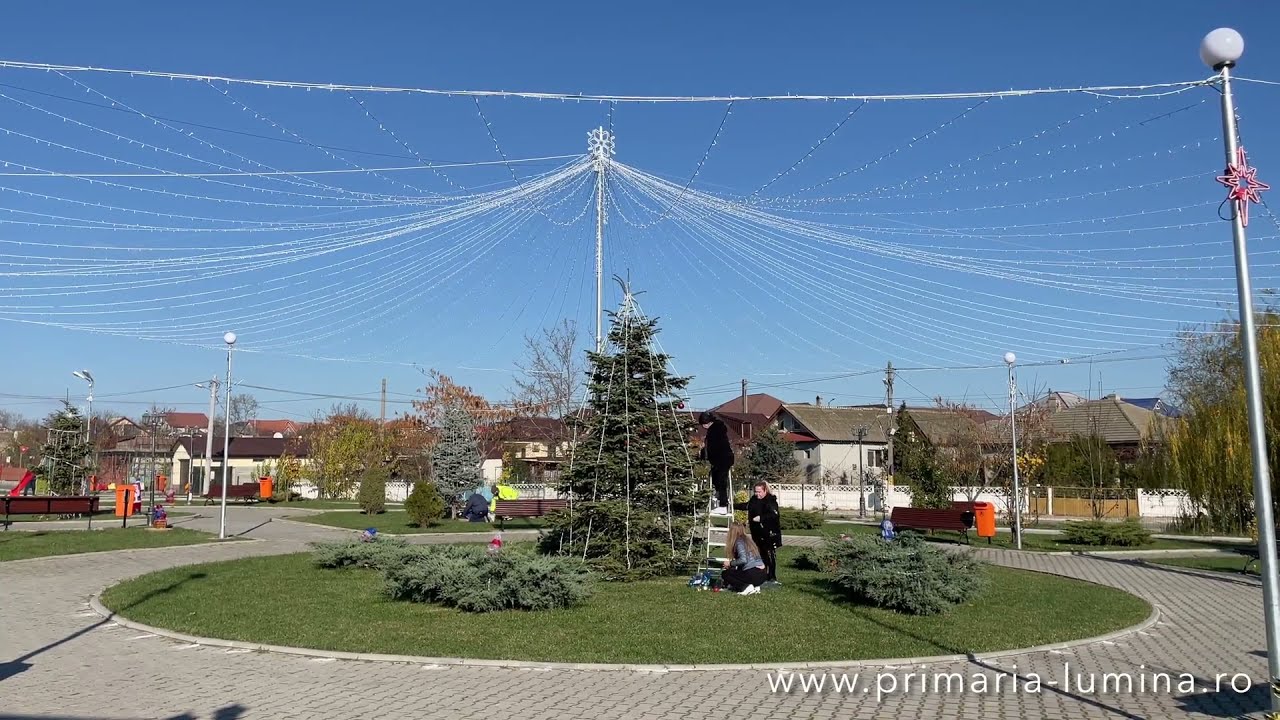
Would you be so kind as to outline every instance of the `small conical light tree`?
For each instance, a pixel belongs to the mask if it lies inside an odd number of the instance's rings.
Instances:
[[[47,482],[49,492],[56,495],[69,495],[81,493],[84,480],[91,472],[91,447],[85,438],[85,420],[74,405],[66,403],[63,409],[53,413],[45,420],[48,431],[46,442],[42,448],[43,463],[37,472],[38,476]]]
[[[658,322],[641,316],[629,292],[619,313],[612,313],[608,344],[603,352],[589,352],[588,400],[582,412],[569,421],[574,440],[572,461],[561,477],[559,491],[572,497],[570,510],[553,517],[542,547],[582,558],[607,579],[631,579],[669,574],[687,569],[697,558],[702,546],[695,539],[694,513],[706,506],[707,496],[694,478],[690,441],[694,425],[677,394],[688,386],[690,378],[673,376],[668,369],[669,356],[652,350]]]

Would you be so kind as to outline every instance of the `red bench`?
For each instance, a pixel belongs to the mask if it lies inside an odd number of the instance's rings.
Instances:
[[[974,519],[971,503],[953,503],[951,508],[921,508],[893,507],[890,518],[896,530],[906,529],[919,530],[949,530],[961,532],[968,543],[967,531],[973,527]]]
[[[260,485],[256,482],[251,483],[233,484],[227,488],[227,500],[237,499],[247,502],[259,500]],[[221,501],[222,495],[222,485],[216,483],[211,485],[209,490],[202,496],[207,506],[210,502]]]
[[[90,496],[1,496],[5,518],[4,522],[6,531],[10,523],[9,515],[88,515],[90,529],[93,515],[99,510],[100,498],[95,495]]]
[[[515,500],[499,500],[495,502],[493,515],[500,521],[500,529],[505,529],[505,519],[512,518],[519,518],[540,517],[553,512],[566,509],[569,501],[562,499],[517,499]]]

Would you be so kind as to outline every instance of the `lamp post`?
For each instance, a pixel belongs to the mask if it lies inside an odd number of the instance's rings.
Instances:
[[[1228,199],[1233,200],[1232,226],[1241,330],[1241,346],[1245,369],[1246,393],[1252,457],[1254,501],[1257,524],[1261,582],[1263,593],[1271,706],[1270,718],[1280,718],[1280,581],[1277,577],[1277,555],[1260,376],[1245,233],[1248,203],[1258,201],[1257,192],[1269,188],[1257,182],[1240,146],[1229,73],[1243,53],[1244,41],[1238,32],[1229,28],[1218,28],[1207,34],[1201,43],[1200,54],[1202,61],[1220,73],[1222,120],[1227,172],[1219,181],[1230,188]]]
[[[151,441],[150,462],[150,500],[151,512],[154,513],[155,503],[155,488],[157,477],[156,466],[156,435],[159,423],[162,418],[158,413],[148,412],[144,414],[143,419],[148,428]]]
[[[856,429],[858,441],[858,460],[860,497],[859,500],[859,518],[865,518],[865,477],[863,447],[863,441],[868,432],[868,428],[864,425]]]
[[[87,397],[88,406],[86,420],[86,444],[90,445],[90,464],[92,465],[93,456],[92,441],[92,409],[94,380],[89,370],[79,370],[72,372],[73,376],[86,381],[89,386],[89,391]],[[89,495],[88,477],[86,476],[82,483],[83,494]]]
[[[210,405],[207,419],[206,442],[202,483],[202,490],[207,493],[210,488],[210,481],[212,470],[211,456],[213,449],[213,441],[214,423],[216,403],[219,381],[215,374],[208,386],[210,393]],[[192,500],[192,493],[189,485],[188,492],[188,506]],[[204,389],[206,385],[199,382],[196,387]]]
[[[1004,360],[1008,368],[1010,403],[1010,414],[1012,449],[1013,503],[1014,519],[1014,531],[1015,548],[1022,550],[1021,522],[1021,502],[1018,467],[1016,424],[1016,382],[1014,368],[1017,356],[1011,352],[1005,352]]]
[[[237,338],[234,332],[226,332],[224,336],[224,341],[227,347],[227,372],[225,394],[224,449],[222,463],[220,525],[219,539],[226,539],[226,516],[227,486],[229,478],[229,449],[231,392],[232,384],[232,352]]]

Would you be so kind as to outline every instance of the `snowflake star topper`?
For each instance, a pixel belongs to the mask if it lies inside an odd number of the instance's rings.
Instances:
[[[1228,199],[1233,201],[1244,226],[1248,226],[1248,204],[1262,202],[1259,193],[1265,190],[1269,190],[1270,186],[1260,181],[1256,177],[1257,169],[1248,165],[1245,151],[1242,147],[1237,149],[1237,163],[1228,165],[1225,174],[1217,177],[1217,181],[1229,188]]]

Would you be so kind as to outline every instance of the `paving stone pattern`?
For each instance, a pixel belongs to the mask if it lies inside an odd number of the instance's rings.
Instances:
[[[120,579],[172,566],[304,549],[307,541],[349,537],[351,532],[277,521],[281,513],[265,508],[228,510],[231,532],[257,541],[140,550],[0,563],[0,718],[475,718],[569,719],[576,718],[984,718],[1260,718],[1267,704],[1265,651],[1260,588],[1256,580],[1141,565],[1119,559],[977,550],[984,559],[998,564],[1065,575],[1119,587],[1146,598],[1160,609],[1160,622],[1146,630],[1065,650],[910,666],[866,665],[816,670],[826,681],[822,691],[800,690],[807,673],[768,670],[619,671],[424,665],[336,660],[193,645],[124,628],[94,614],[87,599]],[[216,511],[211,519],[193,519],[190,525],[217,531]],[[1195,692],[1181,692],[1182,672],[1196,677]],[[774,691],[770,684],[790,677],[792,691]],[[1133,689],[1116,688],[1117,676],[1132,679]],[[834,690],[835,680],[854,682],[853,690]],[[1164,672],[1173,686],[1152,686]],[[415,542],[440,542],[450,538],[420,537]],[[749,627],[734,642],[751,642]],[[1064,686],[1063,666],[1070,667],[1070,686]],[[1040,687],[1031,684],[1030,672],[1039,674]],[[1117,674],[1103,688],[1104,672]],[[974,687],[986,677],[986,693]]]

